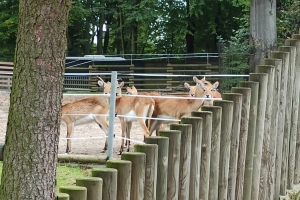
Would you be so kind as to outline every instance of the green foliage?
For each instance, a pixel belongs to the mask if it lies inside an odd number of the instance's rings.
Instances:
[[[8,1],[0,1],[0,47],[1,45],[0,52],[0,61],[13,61],[16,41],[16,37],[18,22],[18,1],[10,0],[6,0]]]
[[[249,45],[248,41],[249,35],[249,26],[248,22],[249,22],[246,18],[242,18],[237,20],[239,20],[241,25],[239,29],[234,32],[234,36],[231,37],[230,40],[225,40],[218,36],[219,44],[222,49],[222,53],[221,57],[222,61],[222,74],[237,74],[242,75],[249,74],[249,60],[250,56],[254,53],[255,48]],[[222,82],[220,90],[224,92],[224,91],[228,91],[231,87],[237,87],[240,81],[245,80],[245,78],[239,77],[235,78],[231,77],[222,78]]]
[[[281,2],[277,7],[277,28],[278,42],[279,46],[284,45],[284,41],[288,38],[292,36],[292,34],[297,34],[299,30],[300,26],[300,1],[298,0],[289,0],[287,1],[281,1]]]
[[[79,178],[89,176],[91,175],[91,169],[84,168],[80,167],[72,167],[61,165],[57,167],[57,183],[56,187],[57,189],[62,186],[71,185],[75,185],[76,183],[76,178]]]
[[[93,44],[94,37],[99,29],[103,29],[100,25],[100,19],[103,15],[105,26],[109,31],[109,37],[105,39],[108,44],[106,54],[123,53],[131,53],[132,33],[133,27],[137,27],[137,37],[134,43],[137,47],[137,53],[183,53],[187,51],[187,37],[191,35],[192,39],[193,52],[217,52],[217,36],[221,35],[224,40],[229,40],[232,35],[234,35],[234,30],[238,30],[240,25],[240,19],[245,15],[245,11],[250,6],[250,0],[219,0],[215,1],[205,0],[163,0],[159,1],[155,0],[130,0],[126,1],[114,0],[110,1],[104,0],[74,0],[69,14],[68,35],[68,56],[81,56],[87,53],[97,53],[97,46]],[[18,19],[18,1],[12,0],[6,1],[0,1],[0,43],[2,48],[0,50],[0,59],[8,56],[12,62],[14,51]],[[100,43],[104,44],[104,38]]]

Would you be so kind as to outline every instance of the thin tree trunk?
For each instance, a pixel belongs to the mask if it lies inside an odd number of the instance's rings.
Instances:
[[[89,15],[87,16],[86,17],[85,26],[85,30],[84,47],[84,54],[86,55],[90,53],[90,41],[91,37],[90,32],[90,27],[91,19]],[[91,4],[92,4],[91,0],[87,0],[86,5],[86,9],[90,9],[91,8]]]
[[[187,13],[187,19],[188,17],[187,24],[187,32],[185,37],[186,41],[186,53],[194,53],[194,41],[195,25],[194,19],[196,19],[196,17],[192,15],[191,15],[190,11],[189,0],[186,1],[187,7],[186,5]]]
[[[7,129],[5,143],[3,167],[1,180],[0,195],[1,199],[9,200],[26,199],[38,199],[53,200],[55,197],[55,183],[61,112],[62,87],[67,43],[66,35],[67,27],[68,15],[71,4],[70,0],[52,1],[20,0],[19,5],[19,21],[15,55],[14,70]]]
[[[125,54],[125,50],[124,37],[123,28],[123,24],[122,11],[120,7],[119,9],[119,23],[120,33],[121,47],[122,49],[121,50],[122,54]]]
[[[104,9],[101,13],[99,21],[99,25],[97,35],[97,54],[103,54],[103,42],[102,44],[103,36],[103,27],[105,20]],[[104,1],[102,0],[100,0],[100,5],[104,7]]]

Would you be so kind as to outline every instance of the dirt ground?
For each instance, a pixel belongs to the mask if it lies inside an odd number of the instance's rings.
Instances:
[[[87,124],[76,126],[74,132],[71,137],[74,138],[83,138],[81,139],[71,140],[71,154],[75,154],[96,155],[106,156],[106,153],[101,153],[105,142],[105,138],[99,139],[95,139],[92,137],[98,137],[105,136],[104,132],[102,131],[96,123]],[[8,113],[9,105],[9,94],[0,92],[0,143],[4,143],[6,130]],[[143,134],[142,130],[137,122],[133,122],[131,133],[131,139],[143,142]],[[59,146],[59,153],[65,153],[66,145],[66,141],[64,138],[66,137],[67,131],[65,126],[61,125],[61,130]],[[121,143],[121,139],[117,138],[114,138],[114,153],[113,157],[119,159],[120,157],[118,153]],[[88,97],[86,96],[64,96],[63,100],[63,104],[81,99]],[[119,119],[115,118],[114,132],[117,136],[121,136],[121,127]],[[131,151],[133,151],[133,147],[136,142],[131,142]]]

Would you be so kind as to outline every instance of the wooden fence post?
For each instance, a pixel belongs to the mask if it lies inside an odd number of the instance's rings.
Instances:
[[[65,193],[57,193],[56,196],[55,200],[69,200],[69,194]]]
[[[239,86],[248,88],[252,89],[251,90],[250,111],[249,116],[248,133],[247,142],[246,152],[245,165],[244,179],[243,194],[243,200],[252,200],[251,197],[252,176],[253,172],[253,158],[254,154],[255,138],[256,126],[257,112],[258,96],[259,84],[258,82],[248,81],[241,81]]]
[[[298,120],[297,125],[298,123],[297,129],[296,142],[296,146],[295,163],[295,169],[294,180],[294,184],[296,184],[300,183],[300,105],[298,108]],[[299,60],[300,58],[299,54],[300,52],[299,48],[297,46],[297,54],[296,58],[298,59],[295,63],[299,65],[295,68],[299,70],[300,68],[299,64],[300,62]],[[295,34],[291,37],[294,39],[300,40],[300,34]],[[295,85],[299,86],[299,84],[297,84]],[[300,104],[300,99],[299,102]],[[300,73],[299,71],[298,73]],[[298,77],[299,79],[299,76]]]
[[[279,99],[280,103],[278,115],[278,119],[277,140],[276,148],[275,173],[274,199],[278,199],[279,195],[281,194],[285,195],[280,191],[281,176],[282,156],[283,146],[285,117],[286,97],[287,90],[288,74],[289,58],[289,54],[288,52],[278,51],[274,51],[272,52],[271,53],[271,57],[274,58],[281,59],[282,61],[281,81],[280,90],[280,94]]]
[[[170,126],[170,130],[177,130],[181,131],[180,146],[180,152],[179,173],[179,180],[178,199],[181,200],[189,200],[189,194],[190,174],[191,153],[192,128],[192,124],[182,124],[182,121],[181,124],[171,124]]]
[[[291,67],[293,67],[292,71],[294,71],[293,93],[292,94],[292,108],[290,136],[289,150],[288,161],[288,165],[287,184],[287,188],[290,189],[293,187],[295,175],[295,161],[297,134],[297,127],[299,126],[298,121],[299,96],[300,74],[300,40],[294,39],[288,39],[285,41],[285,45],[290,46],[294,46],[296,49],[294,66],[292,66],[292,61],[291,63]]]
[[[72,200],[87,200],[87,188],[85,187],[71,185],[69,186],[63,186],[59,188],[59,192],[61,193],[65,193],[69,195],[69,199]]]
[[[268,199],[270,194],[268,193],[270,185],[267,181],[268,175],[271,165],[268,161],[269,161],[269,147],[271,131],[271,127],[273,99],[273,92],[266,92],[267,96],[266,103],[267,101],[266,106],[264,122],[264,132],[262,150],[261,164],[260,173],[260,178],[259,197],[262,199]],[[268,75],[267,87],[267,91],[274,91],[274,83],[275,67],[271,65],[257,65],[256,68],[257,73],[267,73]]]
[[[219,106],[202,106],[201,109],[203,111],[207,111],[212,112],[212,119],[213,125],[211,139],[211,146],[210,167],[209,188],[209,195],[208,199],[211,200],[217,200],[218,198],[218,183],[219,169],[220,149],[221,126],[222,112],[222,108]]]
[[[156,194],[157,174],[157,170],[158,150],[158,145],[154,144],[135,144],[134,147],[134,151],[137,152],[141,152],[146,154],[146,161],[145,176],[144,195],[144,200],[155,200],[156,198]]]
[[[270,58],[264,60],[264,64],[267,65],[271,65],[275,67],[274,72],[274,81],[273,94],[272,111],[270,129],[270,137],[268,154],[267,161],[268,165],[269,165],[266,183],[268,184],[266,191],[267,194],[269,199],[273,199],[274,197],[275,172],[276,149],[277,143],[278,123],[278,115],[280,103],[279,99],[280,91],[281,80],[282,60],[280,59]]]
[[[294,83],[295,65],[296,47],[288,46],[281,46],[283,47],[279,47],[279,51],[282,51],[289,52],[289,56],[288,75],[287,87],[286,100],[285,119],[284,132],[283,147],[282,152],[281,181],[281,186],[280,186],[282,194],[286,194],[286,189],[292,189],[291,188],[290,186],[287,188],[288,184],[287,180],[288,178],[289,153],[290,137],[291,132],[292,112],[293,91]]]
[[[156,199],[159,200],[166,200],[167,198],[167,186],[168,166],[168,156],[169,142],[169,138],[165,137],[157,136],[152,136],[150,137],[146,137],[145,140],[147,144],[157,144],[158,146],[158,157],[157,172],[157,176],[156,195]]]
[[[132,171],[131,170],[132,164],[130,161],[120,160],[108,160],[106,164],[106,167],[109,168],[113,168],[117,169],[118,173],[117,174],[117,200],[130,200],[130,196],[131,180],[131,175]]]
[[[180,155],[181,135],[181,131],[173,130],[163,130],[159,131],[159,136],[168,137],[169,139],[169,149],[168,154],[169,152],[168,159],[168,169],[167,188],[167,199],[169,200],[174,199],[178,199],[179,184],[179,180],[180,160]]]
[[[212,112],[207,111],[203,111],[197,112],[199,111],[195,111],[190,114],[194,117],[200,117],[203,119],[202,134],[201,155],[200,176],[200,189],[199,193],[200,199],[206,200],[208,199],[209,189],[210,166],[211,146],[212,125]]]
[[[87,189],[87,199],[90,200],[90,199],[97,200],[102,200],[102,187],[103,181],[101,178],[95,177],[86,177],[82,178],[77,178],[76,181],[76,185],[79,186],[86,187]]]
[[[257,115],[256,129],[255,142],[254,153],[253,164],[252,185],[251,199],[258,199],[259,195],[260,172],[262,155],[262,148],[264,136],[264,129],[265,113],[266,109],[267,91],[268,78],[268,74],[262,73],[250,73],[250,77],[249,80],[259,82],[259,86],[258,103],[257,110],[258,108]]]
[[[191,149],[191,153],[190,174],[189,195],[189,199],[199,199],[200,183],[200,173],[201,157],[201,153],[202,133],[202,127],[203,119],[199,117],[185,117],[180,119],[183,124],[191,124],[192,126],[192,134]]]
[[[231,92],[236,93],[238,93],[242,94],[242,103],[241,116],[240,131],[239,140],[238,151],[237,168],[236,177],[235,198],[236,200],[242,199],[243,195],[243,188],[244,178],[245,164],[247,143],[248,131],[249,120],[250,106],[251,92],[251,88],[233,87],[232,86],[231,91]]]
[[[132,163],[131,174],[131,183],[130,196],[130,200],[137,200],[144,199],[144,191],[145,177],[146,159],[146,155],[145,153],[137,152],[123,152],[121,155],[121,160],[127,160],[131,162]]]
[[[232,129],[230,137],[230,154],[229,167],[228,182],[228,186],[227,199],[231,199],[233,200],[235,199],[236,181],[237,168],[238,150],[239,144],[240,126],[241,120],[242,100],[242,94],[236,93],[225,93],[222,95],[222,99],[225,100],[233,101],[233,114]]]
[[[92,169],[92,176],[102,178],[103,182],[102,189],[102,198],[103,200],[107,199],[112,200],[116,200],[117,198],[117,175],[118,171],[116,169],[110,168],[96,168]]]

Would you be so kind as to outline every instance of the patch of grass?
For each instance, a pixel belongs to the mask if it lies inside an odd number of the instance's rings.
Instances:
[[[60,165],[57,169],[57,180],[56,178],[57,183],[56,187],[57,189],[62,186],[69,185],[75,185],[76,183],[76,178],[79,178],[89,176],[91,175],[91,169],[82,167],[76,167],[64,165]]]
[[[91,176],[91,172],[92,168],[90,167],[78,166],[74,166],[64,165],[60,164],[57,168],[57,182],[56,188],[58,192],[59,187],[67,185],[75,185],[76,183],[76,178],[86,177],[87,176]],[[3,164],[4,163],[0,162],[0,182],[1,180],[1,176]],[[102,166],[98,166],[96,167],[100,167]]]

